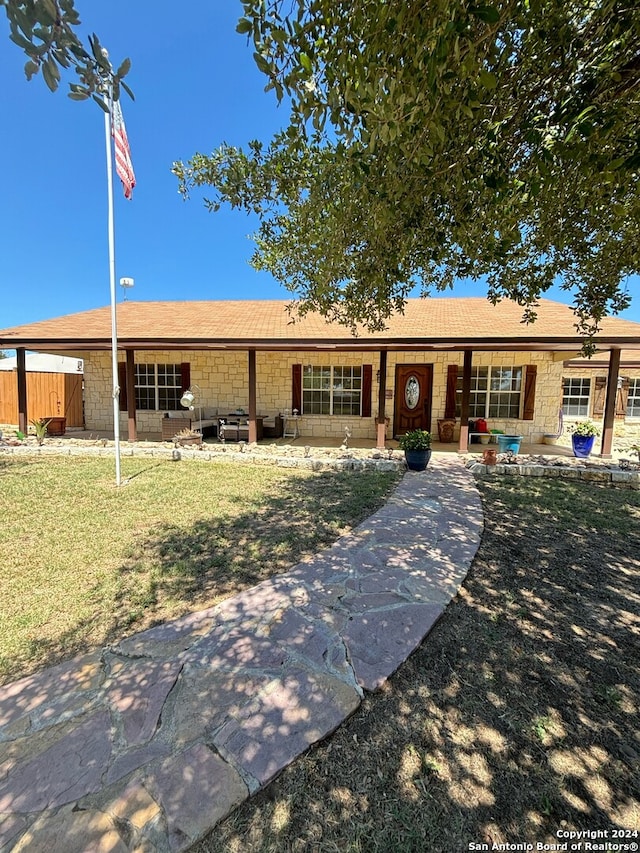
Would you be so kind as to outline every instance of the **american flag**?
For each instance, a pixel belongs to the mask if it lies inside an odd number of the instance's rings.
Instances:
[[[132,191],[136,184],[135,176],[130,155],[130,150],[121,108],[118,100],[112,103],[112,135],[114,139],[115,149],[115,157],[116,171],[123,185],[125,198],[132,199]]]

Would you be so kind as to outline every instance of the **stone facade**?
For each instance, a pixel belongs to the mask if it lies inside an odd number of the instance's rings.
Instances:
[[[584,368],[564,367],[562,371],[562,378],[579,379],[590,379],[589,410],[588,418],[597,423],[602,422],[602,413],[594,411],[594,402],[597,382],[602,383],[602,392],[604,396],[607,376],[607,367]],[[618,398],[614,427],[614,436],[619,447],[628,448],[635,444],[640,443],[640,417],[630,417],[627,413],[625,404],[621,408]],[[565,416],[566,429],[562,439],[559,443],[566,446],[571,446],[570,426],[577,421],[585,420],[588,416],[579,416],[573,417]],[[630,380],[640,380],[640,370],[621,366],[618,377],[628,386]]]
[[[300,424],[302,436],[343,438],[347,427],[353,439],[375,439],[379,383],[378,375],[379,353],[326,353],[293,352],[258,352],[256,358],[257,388],[257,411],[259,415],[271,416],[291,408],[292,365],[372,366],[372,401],[370,417],[302,415]],[[191,383],[198,385],[202,392],[201,407],[223,414],[242,408],[248,411],[248,355],[241,351],[140,351],[135,354],[136,363],[178,364],[189,361]],[[561,401],[563,366],[547,352],[487,353],[478,352],[473,355],[473,364],[480,366],[537,366],[537,376],[534,420],[528,421],[518,419],[490,421],[489,427],[520,435],[528,442],[539,442],[543,434],[556,432]],[[112,425],[111,358],[109,352],[87,352],[82,354],[85,360],[85,420],[87,429],[108,430]],[[433,367],[431,431],[437,436],[437,420],[444,416],[448,365],[457,364],[462,371],[463,354],[458,352],[411,352],[388,353],[386,388],[393,395],[396,365],[429,364]],[[139,433],[153,435],[160,432],[162,411],[138,411],[137,419]],[[394,398],[386,399],[386,417],[393,423]],[[121,431],[126,431],[127,419],[126,412],[121,412]]]

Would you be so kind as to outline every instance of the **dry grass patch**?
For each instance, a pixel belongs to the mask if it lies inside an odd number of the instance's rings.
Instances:
[[[469,844],[558,843],[557,830],[626,828],[640,831],[640,527],[637,520],[640,494],[579,483],[524,478],[480,482],[486,513],[485,536],[461,594],[454,600],[422,646],[377,694],[367,696],[359,710],[327,741],[308,752],[194,848],[194,853],[452,853],[471,849]]]
[[[122,473],[128,484],[116,489],[112,459],[11,457],[0,461],[0,683],[90,647],[100,645],[168,618],[204,608],[275,573],[281,572],[336,538],[380,507],[398,477],[375,472],[315,473],[294,469],[217,463],[122,459]]]

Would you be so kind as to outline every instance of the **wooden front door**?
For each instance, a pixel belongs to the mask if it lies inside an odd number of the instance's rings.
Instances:
[[[410,430],[419,429],[430,430],[431,422],[432,387],[433,370],[432,365],[396,365],[395,384],[394,427],[393,432],[395,437],[402,435]]]

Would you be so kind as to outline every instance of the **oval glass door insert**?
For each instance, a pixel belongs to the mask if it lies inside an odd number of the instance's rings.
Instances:
[[[418,404],[420,396],[420,387],[419,382],[416,376],[412,375],[407,380],[405,388],[405,402],[408,409],[415,409]]]

